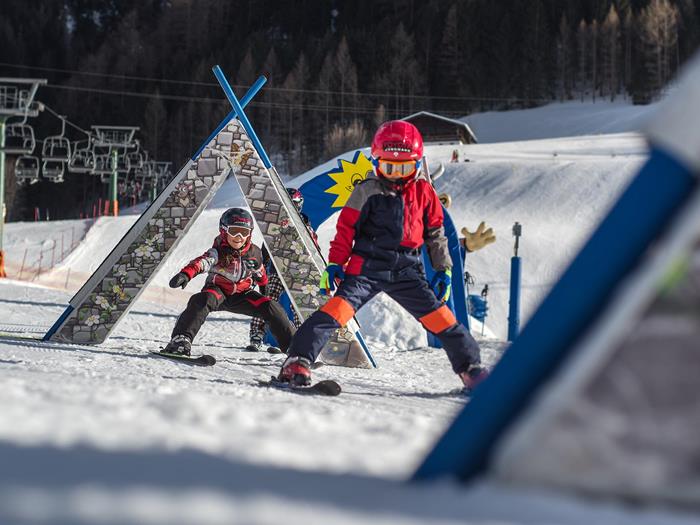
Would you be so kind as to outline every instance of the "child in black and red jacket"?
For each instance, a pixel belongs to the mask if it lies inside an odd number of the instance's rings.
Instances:
[[[444,302],[449,298],[451,287],[451,260],[444,231],[442,206],[434,189],[427,180],[417,178],[423,154],[423,140],[417,128],[406,121],[391,121],[381,125],[374,137],[371,150],[376,176],[369,176],[354,189],[338,218],[336,235],[331,244],[327,266],[319,285],[329,293],[341,282],[335,295],[300,326],[293,340],[278,379],[305,386],[311,382],[310,367],[333,332],[353,318],[356,311],[379,292],[385,292],[409,312],[440,340],[453,368],[468,390],[488,375],[480,363],[480,350],[477,343]],[[420,250],[425,243],[435,272],[432,283],[427,284]]]
[[[286,352],[294,330],[283,309],[277,302],[253,289],[256,284],[263,287],[268,283],[268,277],[263,264],[261,250],[251,242],[253,226],[253,218],[247,210],[240,208],[230,208],[220,218],[220,234],[215,238],[213,246],[201,256],[193,260],[169,281],[170,288],[185,287],[192,278],[201,273],[209,272],[203,290],[191,297],[186,308],[179,317],[173,330],[171,340],[165,348],[165,352],[189,355],[193,340],[210,312],[220,310],[251,316],[258,315],[268,322],[272,333],[279,343],[281,350]]]

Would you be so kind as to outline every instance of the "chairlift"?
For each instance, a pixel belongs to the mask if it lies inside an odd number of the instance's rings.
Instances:
[[[92,147],[90,138],[86,140],[73,142],[71,159],[68,165],[68,171],[74,173],[89,173],[93,171],[95,167],[95,153]]]
[[[42,173],[43,177],[51,182],[56,183],[60,183],[64,181],[64,177],[66,163],[61,161],[44,160],[42,164]]]
[[[116,170],[119,175],[123,176],[127,176],[131,170],[131,160],[128,154],[124,151],[117,154],[117,161]]]
[[[146,159],[147,161],[147,153],[141,149],[139,139],[134,139],[133,144],[126,149],[126,155],[128,158],[132,169],[138,169],[142,167]]]
[[[135,132],[139,130],[139,127],[116,126],[101,126],[93,125],[91,127],[95,136],[95,143],[97,146],[112,147],[120,147],[127,148],[133,145],[134,140],[133,139]]]
[[[71,143],[69,139],[65,137],[66,121],[65,117],[61,117],[62,125],[61,133],[58,135],[46,137],[43,142],[42,157],[44,161],[51,161],[69,163],[71,159]]]
[[[102,177],[106,176],[108,177],[112,175],[111,156],[108,154],[95,154],[94,162],[94,166],[90,173]]]
[[[40,176],[39,161],[38,157],[27,155],[18,156],[15,162],[15,170],[14,170],[16,181],[20,184],[34,184],[39,181]]]
[[[22,121],[7,124],[5,130],[5,146],[1,150],[8,154],[27,155],[31,155],[36,147],[36,143],[34,131],[31,125],[27,124],[27,115],[26,112]]]

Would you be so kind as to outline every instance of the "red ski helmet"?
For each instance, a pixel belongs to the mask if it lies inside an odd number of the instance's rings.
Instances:
[[[371,153],[378,175],[397,180],[412,180],[418,171],[423,154],[423,139],[417,128],[409,122],[398,120],[384,122],[378,129],[374,136],[371,147]],[[412,169],[392,174],[387,172],[387,167],[380,161],[386,161],[399,167]],[[413,163],[415,163],[415,169],[413,169]]]
[[[419,161],[423,155],[423,140],[421,135],[417,128],[409,122],[400,120],[384,122],[378,129],[374,136],[371,147],[371,155],[376,159],[399,161],[407,161],[412,160]]]

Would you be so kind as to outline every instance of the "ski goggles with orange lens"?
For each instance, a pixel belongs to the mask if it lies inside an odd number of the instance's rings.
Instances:
[[[379,159],[377,165],[379,170],[384,177],[398,179],[407,177],[412,175],[416,172],[418,165],[417,161],[413,160],[405,161],[397,161],[385,160]]]
[[[228,226],[226,231],[230,236],[235,238],[238,237],[243,240],[250,236],[252,230],[251,229],[239,226]]]

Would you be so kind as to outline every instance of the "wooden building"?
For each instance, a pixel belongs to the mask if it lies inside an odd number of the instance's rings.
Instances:
[[[475,135],[467,123],[462,121],[446,117],[425,111],[422,111],[403,118],[402,120],[410,122],[418,128],[422,135],[425,143],[458,144],[473,144],[478,142]]]

